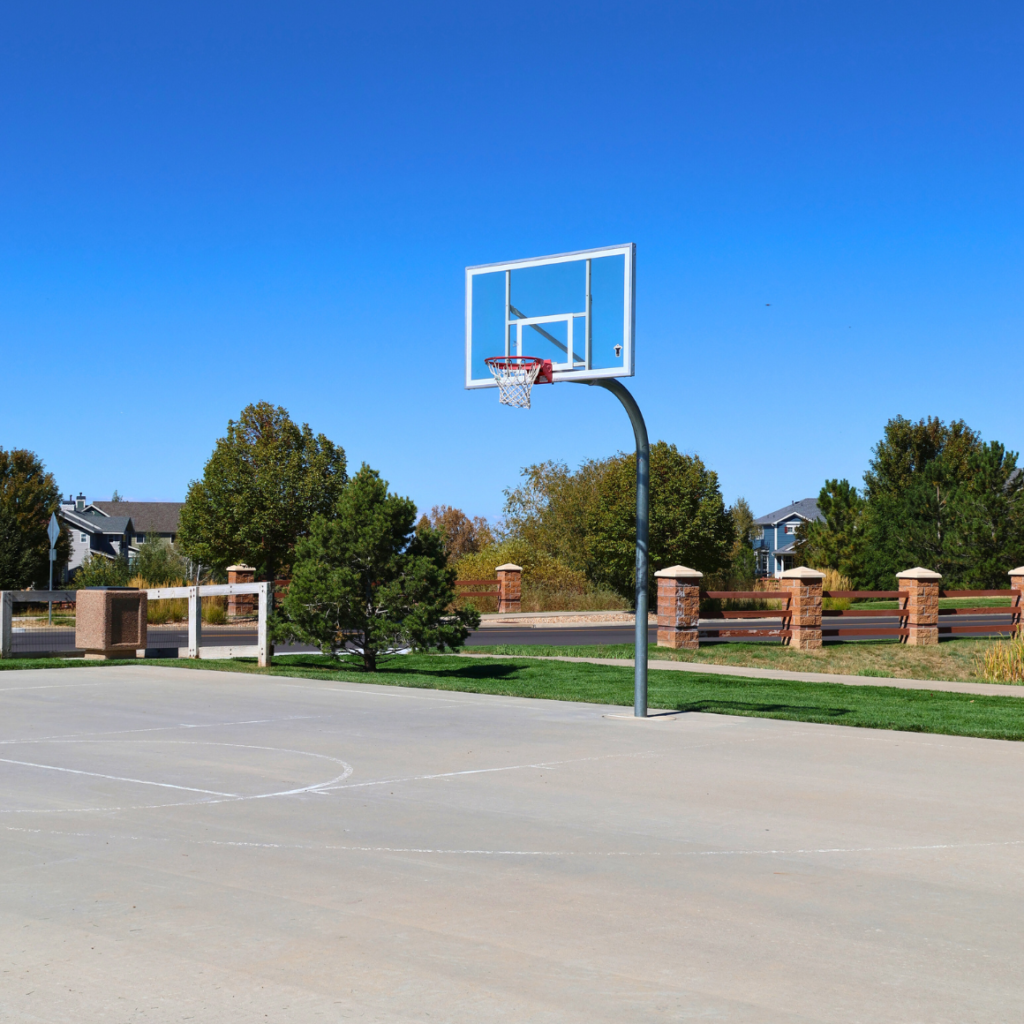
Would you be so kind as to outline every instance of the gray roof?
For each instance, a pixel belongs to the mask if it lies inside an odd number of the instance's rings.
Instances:
[[[108,516],[95,512],[78,512],[65,509],[61,509],[61,517],[75,527],[95,533],[110,535],[121,536],[130,530],[134,533],[134,525],[131,516]]]
[[[794,516],[798,516],[808,521],[825,521],[818,508],[816,499],[806,498],[791,504],[783,508],[760,517],[754,520],[754,524],[758,526],[773,526]]]
[[[133,522],[135,530],[141,533],[151,532],[177,534],[179,515],[184,502],[93,502],[90,506],[109,516],[129,516]]]

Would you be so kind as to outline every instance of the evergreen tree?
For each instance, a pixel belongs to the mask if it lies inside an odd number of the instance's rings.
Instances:
[[[754,517],[746,498],[739,497],[729,509],[729,514],[733,524],[735,537],[730,555],[730,574],[733,582],[752,583],[756,574],[756,557],[753,547],[755,533],[759,534],[761,529],[754,526]]]
[[[199,481],[192,482],[180,518],[179,541],[185,554],[198,563],[221,570],[236,562],[254,566],[258,580],[272,580],[291,563],[297,539],[306,533],[315,515],[329,516],[346,481],[346,453],[322,434],[314,436],[308,425],[297,427],[285,409],[262,402],[245,407],[237,421],[229,421],[226,437],[219,439]]]
[[[479,623],[479,614],[472,610],[451,610],[455,595],[455,569],[448,564],[441,532],[425,526],[415,527],[415,503],[392,494],[377,472],[365,465],[343,488],[330,515],[315,515],[308,534],[297,543],[292,579],[275,624],[275,639],[315,644],[322,652],[339,655],[349,640],[359,648],[365,670],[375,671],[380,656],[409,646],[417,650],[458,648]]]
[[[857,574],[862,556],[861,549],[865,503],[863,498],[847,480],[831,479],[820,491],[817,502],[823,521],[802,522],[796,533],[796,555],[799,563],[822,570],[832,568],[853,579]]]

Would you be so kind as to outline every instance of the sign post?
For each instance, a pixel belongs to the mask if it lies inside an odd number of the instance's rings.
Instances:
[[[56,552],[55,547],[60,534],[60,526],[55,513],[51,513],[50,519],[47,530],[48,537],[50,542],[49,557],[49,590],[52,595],[53,587],[53,569],[56,558]],[[52,599],[48,601],[48,624],[52,626]]]

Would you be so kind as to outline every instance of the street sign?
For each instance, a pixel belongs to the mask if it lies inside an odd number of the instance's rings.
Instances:
[[[50,547],[54,549],[60,534],[60,526],[55,513],[51,513],[51,517],[48,526],[47,532],[50,543]]]

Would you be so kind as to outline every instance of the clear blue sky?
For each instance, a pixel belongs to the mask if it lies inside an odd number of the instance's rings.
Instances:
[[[636,376],[630,380],[653,437],[699,454],[719,475],[727,501],[744,494],[759,514],[816,492],[828,475],[858,480],[889,416],[964,418],[987,437],[1021,449],[1023,7],[1019,4],[915,2],[485,3],[14,3],[0,10],[0,445],[37,450],[66,492],[180,500],[230,419],[249,401],[271,400],[344,446],[354,467],[365,459],[423,508],[442,502],[494,517],[522,465],[551,457],[573,463],[633,446],[627,419],[609,394],[570,384],[540,390],[530,413],[499,408],[495,392],[463,390],[463,266],[628,241],[638,244]]]

